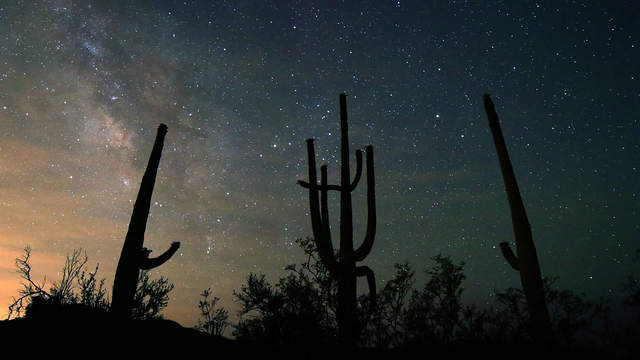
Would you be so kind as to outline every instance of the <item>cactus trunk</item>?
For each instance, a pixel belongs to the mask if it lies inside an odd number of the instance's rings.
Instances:
[[[133,302],[140,270],[147,270],[161,265],[171,257],[179,247],[179,243],[174,242],[168,250],[156,258],[152,259],[148,258],[149,251],[143,248],[144,238],[154,185],[167,129],[166,125],[161,124],[158,129],[152,152],[146,169],[142,179],[139,192],[135,202],[129,226],[116,271],[113,288],[111,311],[117,317],[127,319],[131,317]]]
[[[517,183],[500,126],[498,117],[493,103],[488,95],[484,95],[484,104],[500,164],[503,179],[509,203],[516,246],[516,255],[505,241],[500,244],[503,255],[507,261],[514,269],[519,271],[530,317],[530,322],[533,338],[542,350],[548,350],[553,344],[553,337],[552,328],[546,304],[542,277],[535,246],[533,240],[530,226]]]
[[[327,165],[321,166],[321,184],[317,185],[317,176],[315,160],[315,152],[312,138],[307,140],[307,147],[309,166],[309,182],[299,181],[300,185],[309,189],[310,212],[314,239],[321,259],[331,275],[338,283],[338,305],[337,312],[339,340],[344,347],[355,347],[358,335],[358,327],[356,314],[357,308],[357,277],[367,277],[371,299],[375,302],[375,279],[373,271],[364,265],[356,267],[356,263],[364,260],[371,250],[374,240],[376,228],[375,191],[373,159],[373,150],[371,146],[366,146],[367,170],[367,230],[364,241],[358,249],[354,250],[353,245],[353,227],[351,193],[356,187],[362,174],[362,154],[361,150],[356,150],[356,174],[354,180],[350,179],[348,129],[346,103],[346,94],[340,94],[341,160],[341,178],[340,185],[327,185]],[[328,215],[327,194],[329,190],[340,191],[340,248],[337,260],[332,243]]]

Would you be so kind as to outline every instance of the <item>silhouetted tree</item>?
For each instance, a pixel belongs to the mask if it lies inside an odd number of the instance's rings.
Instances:
[[[377,307],[370,312],[374,315],[368,316],[368,311],[362,311],[367,325],[363,334],[363,344],[384,349],[431,345],[440,347],[455,344],[487,343],[495,338],[496,328],[493,323],[493,312],[488,309],[479,309],[472,305],[463,305],[461,298],[463,291],[462,283],[465,278],[463,270],[465,262],[455,263],[449,256],[439,255],[432,257],[434,264],[424,270],[429,277],[422,290],[413,290],[414,274],[408,263],[395,264],[396,274],[377,295]],[[367,303],[362,301],[363,307]],[[362,300],[367,300],[363,295]]]
[[[200,318],[198,322],[197,328],[213,336],[221,336],[228,325],[228,311],[224,308],[215,308],[220,298],[215,296],[211,297],[213,295],[210,288],[203,291],[201,295],[202,299],[199,302],[198,307],[200,311]]]
[[[611,347],[624,348],[627,354],[636,354],[640,352],[640,344],[637,339],[640,339],[640,281],[635,273],[630,272],[619,287],[624,297],[623,302],[627,322],[621,325],[621,329],[610,338]],[[634,262],[640,261],[640,249],[637,250],[634,258]]]
[[[131,318],[141,320],[161,318],[161,311],[168,305],[169,297],[169,293],[173,290],[174,286],[164,277],[152,280],[149,278],[148,271],[143,271],[140,273],[133,304]]]
[[[32,278],[32,268],[30,262],[32,249],[27,245],[24,249],[24,256],[15,259],[15,264],[19,275],[22,279],[22,288],[18,291],[19,297],[13,298],[13,302],[9,305],[8,318],[15,317],[19,317],[27,305],[36,297],[46,301],[59,304],[78,303],[78,298],[74,292],[76,281],[80,281],[81,288],[85,289],[88,281],[95,277],[95,273],[87,279],[85,273],[84,268],[88,260],[86,255],[79,249],[75,249],[71,255],[67,255],[61,274],[62,276],[61,280],[52,283],[48,291],[45,289],[46,285],[46,278],[40,282]],[[85,295],[80,298],[85,300]]]
[[[356,188],[362,173],[362,154],[361,150],[356,150],[356,174],[352,182],[349,165],[349,148],[346,97],[345,93],[340,95],[341,163],[341,180],[340,185],[328,185],[327,180],[327,169],[326,165],[321,166],[321,184],[317,185],[317,177],[313,139],[307,139],[307,145],[309,172],[309,182],[299,181],[300,185],[309,189],[310,210],[313,234],[320,258],[331,275],[338,283],[338,303],[337,312],[339,335],[340,342],[347,347],[355,346],[358,335],[358,331],[361,325],[357,324],[357,277],[367,276],[370,294],[373,302],[376,293],[374,273],[368,266],[356,266],[356,263],[364,260],[370,252],[374,241],[376,229],[376,220],[373,146],[366,146],[367,188],[367,227],[364,241],[358,249],[353,249],[353,227],[351,193]],[[328,210],[327,195],[329,190],[340,191],[340,249],[336,258],[331,238]]]
[[[78,278],[79,292],[79,303],[93,309],[108,310],[110,306],[109,302],[107,298],[106,288],[104,287],[105,279],[103,278],[98,281],[96,277],[99,268],[99,264],[97,264],[93,272],[88,272],[83,269]]]
[[[120,318],[125,319],[131,318],[136,294],[136,287],[138,283],[141,270],[148,270],[160,266],[170,258],[180,246],[180,242],[173,242],[168,250],[156,258],[149,258],[150,250],[143,248],[144,237],[156,175],[159,164],[165,136],[167,132],[167,125],[161,124],[158,128],[156,137],[149,161],[141,182],[140,189],[133,210],[127,234],[123,245],[114,280],[113,289],[113,297],[111,310],[113,314]]]
[[[543,277],[545,301],[548,305],[552,327],[565,345],[569,348],[575,343],[577,334],[589,328],[598,317],[602,316],[604,303],[589,301],[584,294],[578,294],[568,289],[557,289],[555,285],[558,279],[554,277]],[[508,288],[503,291],[495,293],[498,317],[503,324],[504,341],[514,343],[525,343],[533,340],[533,335],[530,331],[528,305],[524,292],[518,288]]]
[[[234,296],[241,306],[240,312],[241,318],[233,333],[240,340],[248,340],[276,347],[288,346],[299,347],[306,345],[313,346],[334,341],[335,327],[335,306],[334,297],[336,290],[335,282],[331,279],[317,256],[311,238],[295,240],[307,254],[307,261],[300,265],[287,265],[288,274],[280,279],[275,285],[270,284],[263,274],[250,274],[247,279],[247,283],[242,285],[239,291],[234,291]]]
[[[496,311],[500,314],[497,318],[499,331],[498,332],[503,342],[521,342],[530,340],[530,333],[528,328],[529,314],[527,310],[527,303],[522,289],[518,288],[508,288],[494,294],[496,303]]]
[[[460,325],[460,318],[464,307],[460,300],[463,289],[461,285],[466,276],[463,272],[464,263],[455,264],[450,257],[439,254],[431,258],[436,264],[426,270],[429,279],[421,291],[414,291],[404,314],[408,341],[412,343],[429,344],[448,344],[452,342]]]
[[[634,273],[629,273],[625,279],[620,286],[621,289],[626,296],[624,300],[624,304],[629,307],[636,307],[640,308],[640,281]],[[635,252],[634,261],[640,261],[640,248]]]
[[[593,303],[587,300],[585,294],[578,294],[569,289],[557,290],[551,288],[552,284],[557,280],[555,277],[549,285],[545,284],[546,288],[546,296],[551,314],[552,324],[556,325],[556,331],[567,346],[570,347],[575,343],[578,332],[587,328],[592,324],[594,314],[593,311],[594,307]]]
[[[625,293],[626,297],[624,300],[624,305],[631,307],[640,307],[640,282],[634,274],[629,274],[625,279],[621,285],[621,290]]]
[[[394,264],[395,271],[395,276],[385,284],[376,296],[376,306],[370,309],[366,309],[368,302],[368,297],[361,295],[360,302],[366,310],[361,312],[363,317],[361,321],[365,326],[361,335],[361,344],[364,346],[371,346],[386,349],[402,346],[406,341],[405,316],[408,298],[413,288],[415,274],[407,262],[400,264],[398,263]]]

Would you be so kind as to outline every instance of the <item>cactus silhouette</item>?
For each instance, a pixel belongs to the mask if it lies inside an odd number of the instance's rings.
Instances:
[[[173,242],[168,250],[156,258],[149,258],[150,250],[143,247],[145,230],[149,212],[152,194],[165,136],[167,132],[167,125],[161,124],[158,128],[157,134],[150,158],[141,182],[140,189],[133,210],[128,230],[116,271],[113,288],[113,295],[111,309],[112,313],[119,318],[126,319],[131,317],[133,302],[139,276],[141,270],[148,270],[160,266],[174,254],[180,246],[180,242]]]
[[[542,277],[530,226],[507,150],[495,108],[489,94],[484,94],[484,105],[500,164],[503,179],[509,203],[516,246],[517,257],[506,242],[500,243],[502,254],[511,267],[519,271],[522,285],[527,303],[530,319],[530,323],[534,340],[543,350],[548,350],[553,344],[553,337],[552,328],[546,304]]]
[[[321,184],[317,185],[317,177],[313,139],[307,139],[307,145],[309,172],[309,182],[297,181],[302,186],[309,189],[309,197],[312,228],[315,242],[321,259],[331,275],[338,283],[338,302],[337,315],[340,344],[354,348],[358,333],[358,326],[356,318],[357,298],[356,289],[357,277],[366,276],[372,301],[375,305],[375,277],[373,271],[367,266],[356,266],[356,262],[362,262],[372,250],[376,229],[376,217],[374,171],[373,149],[370,145],[366,147],[367,208],[367,226],[365,238],[360,247],[354,250],[353,245],[353,230],[351,193],[357,186],[362,174],[362,150],[356,150],[356,172],[354,180],[350,180],[349,157],[349,147],[346,102],[346,94],[340,94],[341,145],[341,185],[328,185],[327,180],[327,165],[321,166]],[[336,258],[331,237],[327,199],[328,190],[340,191],[340,247]]]

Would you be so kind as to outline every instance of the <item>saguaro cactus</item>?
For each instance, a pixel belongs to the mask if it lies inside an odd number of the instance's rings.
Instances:
[[[127,319],[131,317],[133,302],[140,270],[147,270],[160,266],[170,258],[180,246],[180,242],[173,242],[168,250],[156,258],[148,258],[150,250],[143,248],[145,230],[149,212],[152,194],[165,136],[167,132],[167,125],[161,124],[158,128],[157,134],[151,155],[145,172],[142,179],[139,192],[134,206],[128,230],[118,264],[114,280],[111,310],[113,314],[120,318]]]
[[[373,271],[367,266],[356,266],[356,262],[362,262],[372,250],[376,229],[376,214],[373,149],[370,145],[366,147],[367,208],[368,209],[366,234],[363,242],[360,247],[354,250],[353,245],[353,230],[351,193],[357,186],[362,174],[362,150],[356,150],[356,172],[354,180],[350,180],[349,157],[349,147],[346,102],[346,94],[340,94],[341,144],[341,185],[328,185],[327,180],[327,165],[321,166],[321,184],[317,185],[317,177],[313,139],[306,140],[307,146],[309,169],[309,182],[299,181],[300,185],[309,189],[310,213],[314,239],[321,259],[333,278],[338,281],[338,304],[337,313],[339,333],[339,339],[344,346],[353,347],[357,338],[358,330],[356,315],[357,304],[356,283],[356,278],[366,276],[371,297],[375,301],[375,279]],[[327,197],[328,190],[340,191],[340,246],[337,259],[334,251],[330,230]]]
[[[500,243],[502,254],[511,267],[519,271],[522,285],[526,298],[530,319],[530,323],[534,339],[543,350],[549,348],[553,343],[552,328],[546,304],[542,277],[535,247],[532,237],[531,229],[505,143],[495,108],[489,94],[484,94],[484,104],[498,157],[509,203],[516,246],[517,257],[513,252],[507,242]]]

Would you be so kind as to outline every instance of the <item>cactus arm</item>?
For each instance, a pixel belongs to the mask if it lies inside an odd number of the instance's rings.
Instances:
[[[326,247],[325,251],[328,252],[324,255],[328,258],[322,260],[324,264],[332,275],[336,275],[338,271],[339,267],[335,257],[330,228],[329,220],[327,192],[327,166],[323,165],[321,168],[321,207],[322,237],[322,241]]]
[[[325,238],[324,234],[318,194],[317,178],[317,174],[315,158],[315,152],[313,143],[313,139],[307,139],[307,147],[309,170],[309,184],[314,185],[308,187],[309,191],[310,213],[314,239],[320,258],[330,271],[334,271],[337,267],[337,266],[332,243]],[[298,182],[302,185],[300,181]]]
[[[365,266],[360,266],[356,267],[356,275],[357,277],[361,277],[366,276],[368,284],[370,296],[371,300],[375,302],[376,294],[376,290],[375,275],[374,273],[369,267]]]
[[[328,206],[327,175],[327,165],[321,165],[321,184],[320,188],[321,194],[321,219],[323,232],[323,236],[331,240],[331,236],[329,222]]]
[[[321,220],[318,194],[317,181],[317,173],[315,159],[315,152],[313,143],[313,139],[307,139],[306,144],[307,142],[308,163],[309,183],[315,185],[308,187],[309,191],[310,213],[313,234],[315,239],[322,237],[321,228]]]
[[[304,188],[309,189],[313,188],[319,190],[324,190],[322,189],[337,191],[341,191],[342,189],[340,185],[326,185],[324,186],[320,185],[316,185],[314,186],[305,181],[301,180],[298,180],[298,184]]]
[[[180,242],[175,242],[171,244],[170,248],[166,250],[163,254],[155,258],[144,257],[140,260],[139,265],[140,270],[149,270],[153,268],[157,267],[161,265],[170,259],[178,249],[180,246]]]
[[[356,173],[354,179],[351,183],[349,187],[349,192],[353,192],[358,184],[361,177],[362,171],[362,151],[357,149],[356,154]]]
[[[357,186],[361,177],[362,171],[362,151],[357,149],[356,154],[356,173],[354,179],[349,186],[348,189],[349,192],[353,192]],[[323,184],[318,188],[321,190],[325,190],[342,191],[342,187],[339,185],[333,185]],[[300,180],[298,182],[302,187],[310,189],[312,186],[310,183]]]
[[[513,269],[518,271],[519,269],[518,260],[511,248],[507,242],[501,242],[499,245],[503,256],[509,264]]]
[[[368,212],[367,219],[367,228],[365,238],[362,244],[355,252],[354,256],[356,261],[363,261],[370,252],[372,248],[376,231],[376,214],[375,191],[374,161],[373,154],[373,147],[368,145],[365,149],[366,153],[367,169],[367,208]]]

